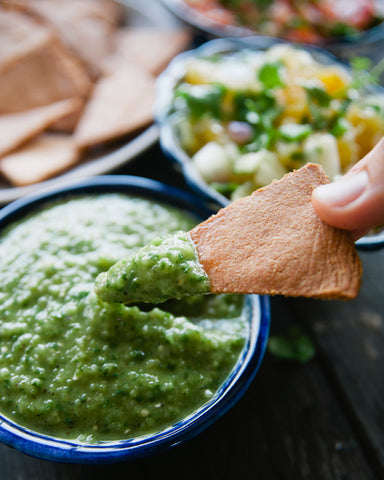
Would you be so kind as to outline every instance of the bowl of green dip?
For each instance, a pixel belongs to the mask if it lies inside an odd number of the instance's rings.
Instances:
[[[17,200],[0,211],[0,396],[0,441],[25,453],[43,459],[73,463],[102,464],[144,457],[161,451],[194,437],[223,415],[243,395],[260,366],[266,346],[270,317],[268,298],[259,296],[209,295],[192,296],[155,305],[145,304],[127,305],[102,301],[94,291],[95,278],[120,259],[131,254],[156,237],[181,230],[186,231],[213,213],[204,201],[191,194],[148,179],[113,175],[98,177]]]

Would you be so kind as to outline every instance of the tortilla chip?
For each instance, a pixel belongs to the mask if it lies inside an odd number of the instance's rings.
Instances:
[[[9,152],[15,149],[22,144],[44,130],[56,121],[78,110],[80,101],[77,99],[70,99],[45,106],[18,113],[0,115],[0,157]]]
[[[153,108],[155,97],[155,82],[154,78],[133,66],[127,67],[99,80],[86,107],[75,132],[75,140],[78,146],[83,148],[99,144],[134,132],[152,122],[153,118]]]
[[[41,0],[37,1],[25,0],[18,0],[17,4],[30,14],[55,30],[61,40],[83,63],[92,77],[97,77],[100,73],[100,66],[102,59],[112,51],[115,32],[122,17],[122,7],[116,2],[109,0]]]
[[[53,134],[44,134],[32,141],[16,152],[8,155],[0,160],[0,171],[13,185],[20,186],[24,186],[42,181],[50,178],[62,172],[71,167],[78,161],[79,155],[71,136],[67,135]]]
[[[73,97],[85,97],[88,93],[91,86],[88,75],[75,58],[71,56],[57,39],[48,36],[43,43],[38,45],[17,60],[3,65],[0,71],[0,113],[14,113],[45,105]]]
[[[77,106],[73,110],[73,111],[62,117],[56,121],[51,124],[48,129],[50,131],[65,133],[73,133],[80,119],[86,103],[84,99],[78,99]]]
[[[105,63],[105,70],[110,71],[121,64],[122,60],[132,63],[146,72],[156,76],[165,68],[173,57],[184,50],[191,41],[191,35],[186,29],[172,30],[164,30],[136,27],[138,28],[120,28],[116,34],[116,47],[114,53]]]
[[[47,42],[52,36],[52,32],[45,27],[39,25],[27,16],[16,11],[4,9],[0,7],[0,72],[9,67],[13,63],[17,61]]]
[[[315,212],[311,203],[312,192],[315,186],[329,182],[323,170],[319,165],[308,164],[298,170],[288,174],[281,179],[226,207],[191,231],[191,237],[196,246],[200,262],[210,278],[212,292],[255,293],[261,294],[308,297],[330,299],[350,299],[356,296],[360,287],[362,268],[351,234],[325,224]]]

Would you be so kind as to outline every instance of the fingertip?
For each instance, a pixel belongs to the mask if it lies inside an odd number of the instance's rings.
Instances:
[[[369,180],[368,173],[364,170],[352,176],[344,177],[334,182],[322,185],[318,187],[314,190],[314,194],[318,203],[326,204],[331,208],[344,207],[351,204],[361,196],[369,185]]]
[[[323,221],[333,226],[337,226],[337,219],[335,225],[334,214],[333,216],[334,210],[329,204],[327,200],[327,185],[321,185],[313,190],[312,195],[312,205],[316,212],[320,217]]]

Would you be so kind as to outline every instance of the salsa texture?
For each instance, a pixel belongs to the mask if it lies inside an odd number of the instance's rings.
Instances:
[[[108,302],[120,302],[126,304],[142,302],[156,304],[164,302],[170,298],[180,298],[191,295],[206,294],[210,292],[210,282],[208,276],[200,264],[195,247],[187,232],[181,231],[162,237],[158,237],[141,249],[136,254],[121,259],[107,271],[98,275],[95,285],[95,291],[99,297]]]
[[[327,40],[333,40],[345,37],[351,37],[376,26],[383,20],[383,9],[380,0],[256,0],[184,0],[188,5],[211,20],[220,24],[248,29],[263,35],[275,36],[296,42],[302,42],[316,44],[322,43]]]
[[[247,333],[246,308],[242,296],[193,296],[183,301],[169,301],[158,307],[148,305],[144,308],[102,301],[94,292],[94,283],[97,275],[111,267],[118,259],[134,253],[157,236],[192,228],[197,220],[178,210],[143,199],[117,194],[78,197],[50,205],[7,228],[0,238],[0,412],[19,424],[49,435],[89,443],[122,439],[159,431],[186,416],[212,398],[235,364],[245,344]]]

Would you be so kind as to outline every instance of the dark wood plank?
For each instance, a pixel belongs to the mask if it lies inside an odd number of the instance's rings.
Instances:
[[[299,300],[290,302],[297,313],[311,330],[315,338],[331,379],[340,394],[346,410],[355,428],[365,445],[366,451],[380,478],[384,478],[384,308],[384,251],[361,253],[364,271],[361,292],[356,300],[349,302],[319,302]]]

